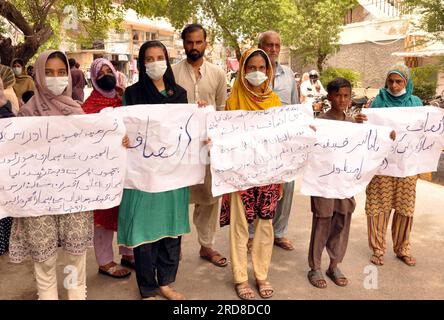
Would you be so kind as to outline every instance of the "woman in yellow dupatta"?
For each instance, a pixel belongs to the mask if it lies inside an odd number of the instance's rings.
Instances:
[[[230,224],[230,240],[232,268],[236,292],[241,299],[254,299],[255,295],[248,282],[248,270],[247,243],[249,238],[248,225],[254,222],[254,235],[251,255],[256,281],[256,286],[262,298],[270,298],[273,294],[273,289],[267,280],[269,267],[271,260],[274,239],[272,223],[278,200],[281,195],[281,184],[272,184],[265,186],[252,188],[224,195],[222,199],[221,222],[222,226]],[[243,54],[240,61],[240,67],[238,76],[233,87],[232,92],[226,103],[226,110],[263,110],[281,105],[280,99],[271,89],[269,85],[274,76],[271,63],[265,52],[259,49],[250,49]]]

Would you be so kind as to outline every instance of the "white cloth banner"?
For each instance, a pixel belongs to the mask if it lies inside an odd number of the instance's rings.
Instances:
[[[220,112],[209,114],[207,118],[207,130],[208,136],[212,141],[211,151],[212,193],[215,196],[239,190],[244,190],[251,187],[293,181],[306,164],[309,151],[315,140],[315,133],[309,126],[310,121],[314,121],[312,109],[302,105],[291,105],[293,106],[278,107],[260,111],[234,111]]]
[[[122,144],[125,129],[121,119],[112,114],[96,114],[90,115],[38,117],[25,117],[0,119],[0,219],[7,216],[24,217],[54,214],[70,213],[109,208],[119,205],[122,195],[126,158],[126,152]]]
[[[342,121],[316,119],[314,123],[316,130],[316,140],[313,150],[309,156],[308,163],[303,174],[303,181],[301,187],[301,194],[340,199],[349,198],[364,190],[381,165],[383,161],[390,151],[393,142],[390,138],[391,128],[364,124],[360,124]]]
[[[163,192],[197,184],[203,183],[205,175],[205,166],[208,156],[208,151],[204,144],[206,137],[206,129],[205,124],[206,114],[215,111],[213,107],[200,108],[196,105],[184,104],[157,104],[155,105],[136,105],[113,109],[113,112],[121,115],[125,124],[130,142],[130,147],[128,151],[127,172],[125,182],[125,188],[141,190],[147,192]]]
[[[386,160],[379,170],[378,174],[387,176],[402,177],[411,176],[422,173],[436,171],[441,153],[444,143],[444,110],[436,107],[399,107],[397,108],[385,108],[365,109],[363,112],[368,116],[368,123],[373,124],[386,126],[395,130],[396,134],[396,142]]]

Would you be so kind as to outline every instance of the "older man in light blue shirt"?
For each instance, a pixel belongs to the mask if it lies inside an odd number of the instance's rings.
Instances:
[[[293,72],[289,67],[281,65],[278,61],[281,43],[279,34],[274,31],[266,31],[259,36],[258,47],[266,52],[270,59],[273,66],[273,70],[274,78],[270,85],[274,92],[277,93],[283,105],[298,104],[299,100],[296,84]],[[275,216],[273,220],[274,232],[274,244],[286,250],[294,250],[294,246],[290,240],[284,237],[288,228],[288,222],[291,209],[294,187],[294,181],[284,184],[284,193],[282,198],[278,204]],[[250,240],[253,238],[253,229],[250,225]],[[249,241],[249,246],[251,245],[251,241]]]

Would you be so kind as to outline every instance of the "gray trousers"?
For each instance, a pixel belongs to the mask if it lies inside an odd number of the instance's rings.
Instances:
[[[309,252],[308,261],[309,265],[312,270],[319,270],[321,267],[322,254],[325,248],[326,248],[330,258],[332,266],[335,266],[342,261],[345,255],[349,237],[350,228],[352,213],[344,214],[334,212],[332,217],[316,217],[316,214],[313,214],[312,228]]]

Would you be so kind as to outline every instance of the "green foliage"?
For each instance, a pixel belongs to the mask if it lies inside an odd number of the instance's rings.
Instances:
[[[420,67],[412,68],[412,78],[414,86],[413,94],[421,98],[422,100],[429,99],[435,96],[437,85],[437,77],[440,66],[438,65],[426,65]]]
[[[137,1],[135,0],[125,1],[125,6],[133,9],[140,13],[150,17],[167,17],[175,28],[182,29],[190,20],[203,24],[208,30],[213,37],[224,41],[225,44],[235,49],[239,56],[242,47],[255,45],[259,33],[271,29],[278,29],[282,16],[282,8],[281,1],[257,0],[145,0]]]
[[[285,0],[283,5],[285,9],[281,25],[282,32],[284,43],[288,45],[300,55],[303,57],[305,64],[316,63],[319,70],[322,70],[322,65],[327,56],[335,51],[338,46],[339,36],[347,10],[351,9],[357,5],[358,1],[354,0],[326,0],[322,1],[316,0]]]
[[[35,60],[35,56],[43,50],[50,48],[59,48],[62,39],[79,44],[89,45],[98,40],[102,40],[106,39],[108,32],[111,28],[118,29],[123,20],[124,14],[124,7],[114,5],[112,0],[62,0],[46,1],[36,0],[32,1],[24,0],[17,0],[13,1],[9,1],[20,13],[26,21],[27,26],[17,26],[20,28],[27,27],[35,33],[27,38],[32,39],[40,30],[48,30],[52,31],[49,38],[44,36],[36,47],[29,45],[26,52],[19,52],[25,60]],[[19,45],[15,47],[18,48],[28,41],[33,41],[23,38],[19,38]],[[14,17],[9,22],[12,26],[16,23],[12,20],[18,17]]]
[[[430,33],[432,38],[440,40],[444,40],[444,1],[440,0],[404,0],[404,4],[411,10],[415,10],[422,15],[419,23],[415,26]]]
[[[357,86],[361,79],[361,77],[360,73],[351,69],[342,68],[338,68],[328,67],[321,73],[320,78],[321,82],[326,86],[330,81],[338,77],[340,77],[344,78],[348,80],[352,83],[353,86]]]

